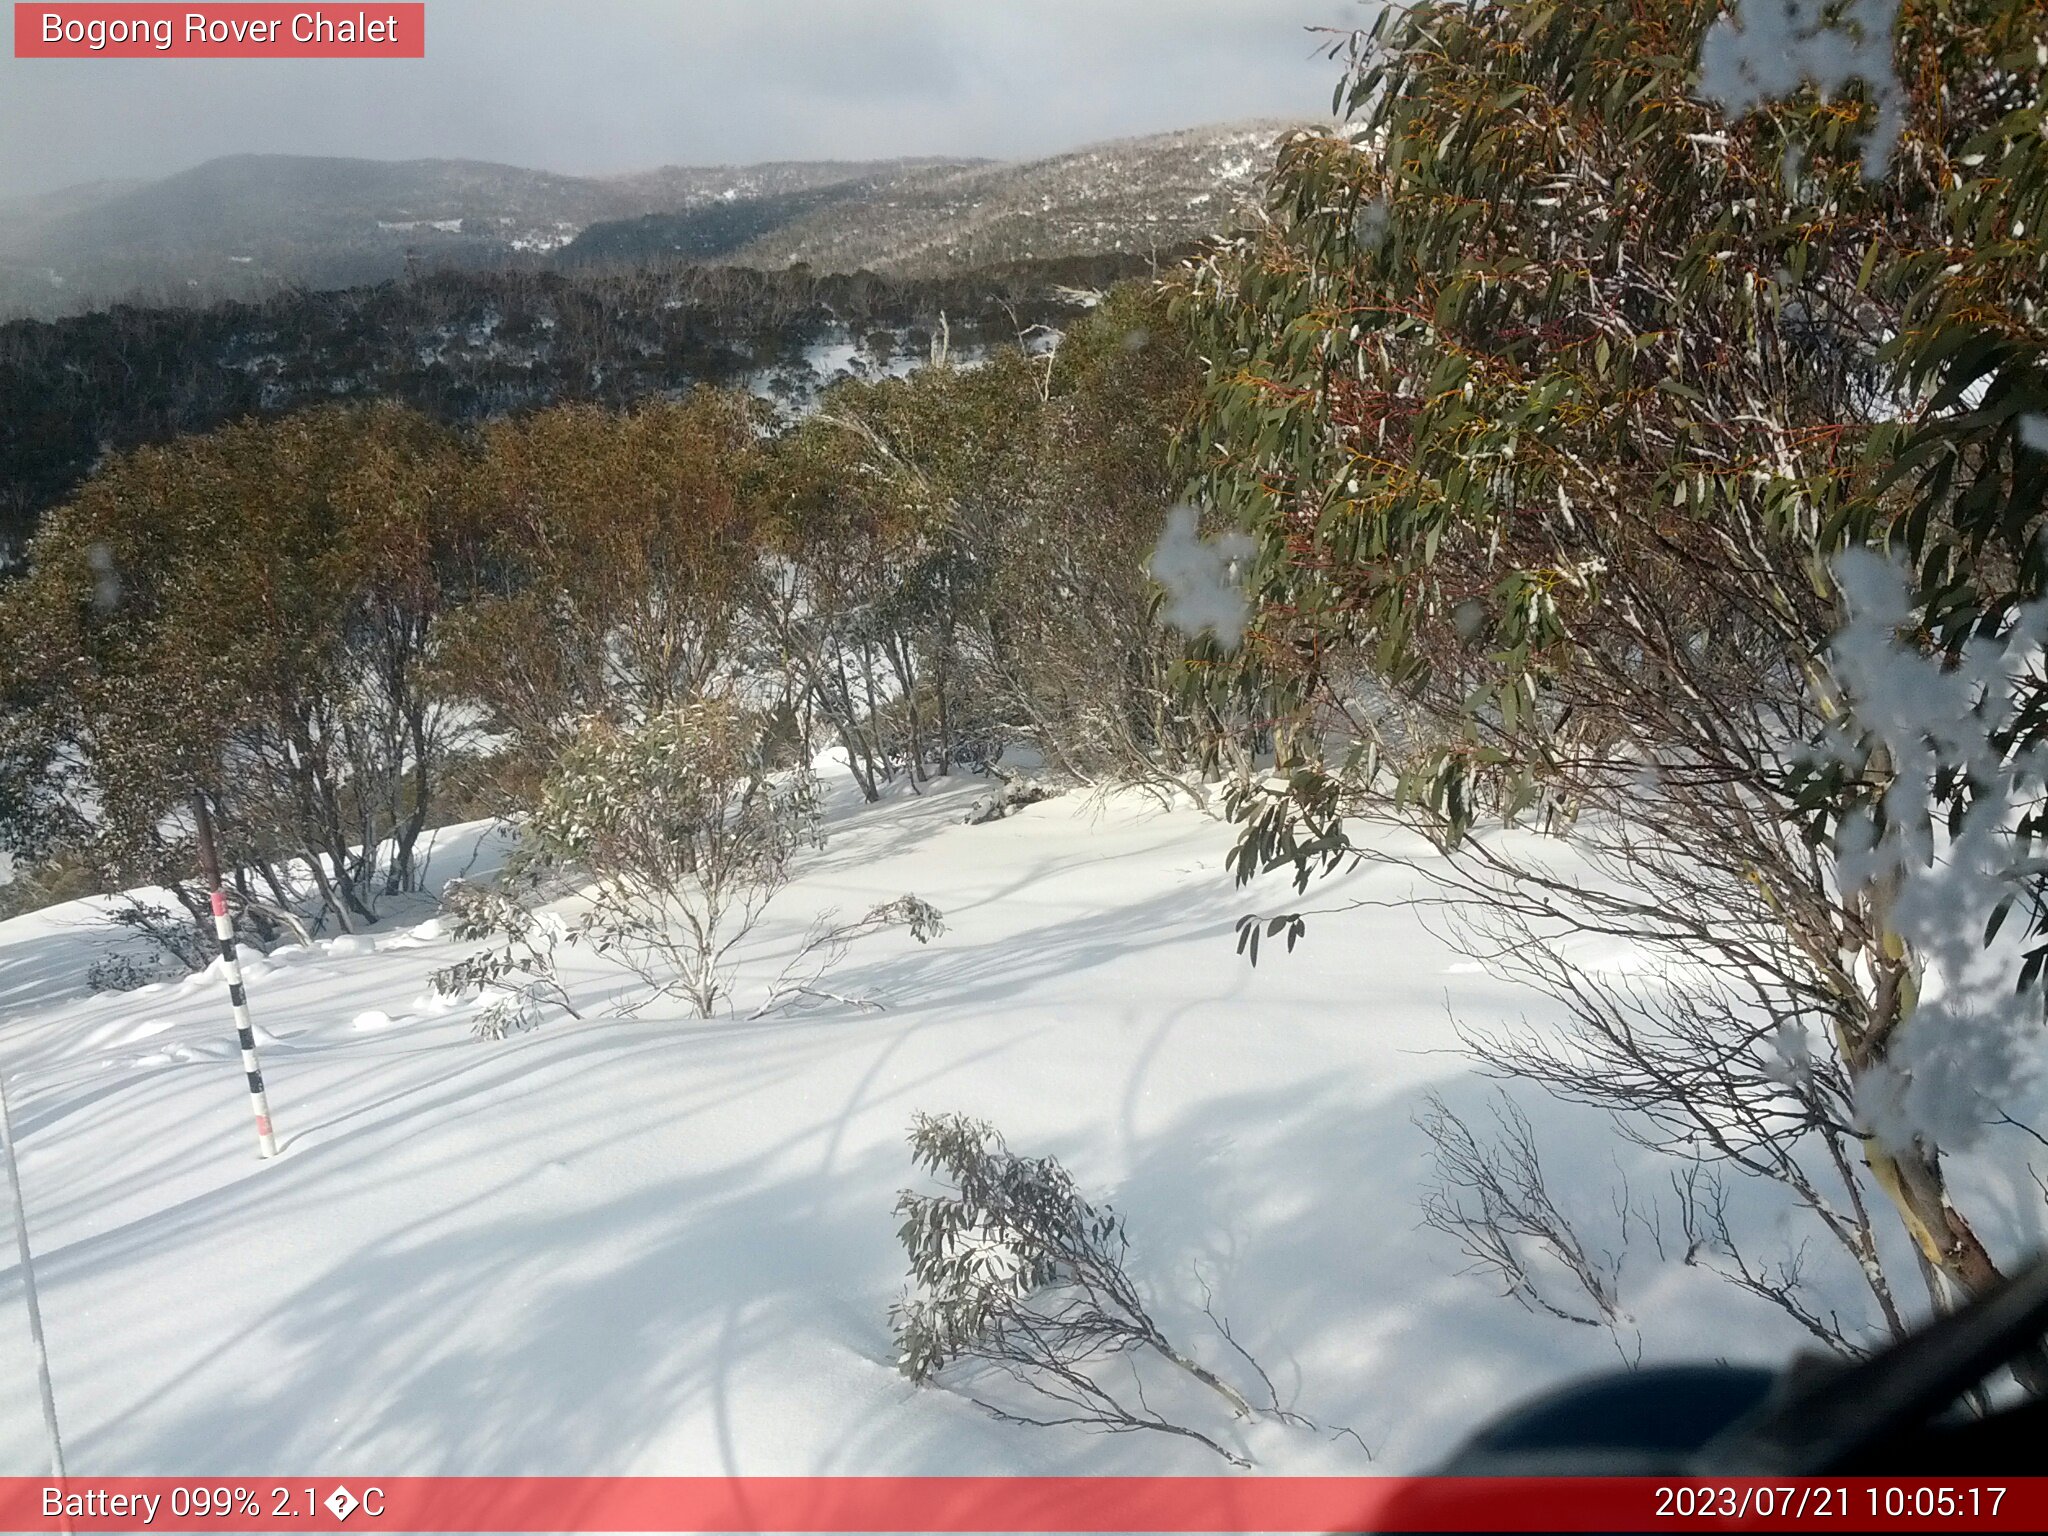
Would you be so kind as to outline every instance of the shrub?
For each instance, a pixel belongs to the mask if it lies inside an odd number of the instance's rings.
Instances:
[[[748,714],[726,701],[700,700],[633,727],[590,722],[563,753],[528,827],[541,856],[575,868],[593,882],[592,907],[577,931],[660,993],[686,1001],[700,1017],[709,1017],[733,989],[733,953],[789,879],[794,854],[820,838],[817,785],[808,768],[771,772],[760,749],[760,729]]]
[[[916,1163],[951,1184],[942,1195],[902,1192],[896,1205],[913,1288],[890,1311],[902,1371],[919,1384],[958,1362],[979,1362],[1010,1378],[1050,1406],[1044,1418],[974,1399],[997,1418],[1043,1425],[1080,1425],[1112,1433],[1148,1430],[1192,1438],[1238,1466],[1248,1460],[1203,1431],[1165,1419],[1150,1407],[1140,1384],[1128,1400],[1098,1380],[1092,1368],[1116,1357],[1148,1357],[1167,1363],[1223,1398],[1241,1420],[1254,1411],[1241,1393],[1177,1348],[1152,1319],[1126,1269],[1128,1242],[1121,1216],[1088,1202],[1056,1159],[1019,1157],[987,1123],[955,1115],[917,1117],[910,1138]]]
[[[478,1039],[497,1040],[538,1024],[542,1006],[557,1006],[573,1018],[581,1017],[556,975],[555,955],[559,945],[571,937],[567,926],[556,914],[535,912],[506,892],[459,879],[445,886],[441,904],[450,917],[451,936],[460,942],[492,941],[492,946],[433,973],[429,981],[437,994],[453,998],[475,992],[493,994],[476,1018],[471,1031]]]

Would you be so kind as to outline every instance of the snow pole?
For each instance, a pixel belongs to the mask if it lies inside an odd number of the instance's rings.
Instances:
[[[47,1349],[42,1323],[10,1111],[7,1103],[4,1071],[0,1073],[0,1152],[4,1152],[31,1343],[35,1357],[53,1478],[62,1484],[66,1475]]]
[[[203,794],[195,792],[192,801],[196,822],[198,848],[203,869],[211,891],[211,906],[220,952],[258,1136],[259,1158],[274,1157],[277,1148],[249,1010],[211,821]]]

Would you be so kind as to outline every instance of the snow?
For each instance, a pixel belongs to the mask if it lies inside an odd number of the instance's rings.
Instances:
[[[1239,645],[1249,614],[1249,603],[1242,586],[1242,567],[1256,551],[1253,541],[1243,532],[1228,531],[1206,541],[1199,535],[1199,513],[1183,504],[1170,510],[1161,537],[1146,569],[1168,591],[1170,600],[1163,612],[1164,621],[1190,638],[1209,631],[1226,650]]]
[[[0,1060],[13,1099],[60,1413],[74,1475],[477,1474],[1221,1473],[1225,1465],[1189,1441],[1000,1425],[944,1384],[914,1387],[897,1372],[885,1315],[907,1271],[890,1212],[898,1189],[919,1185],[904,1139],[913,1113],[957,1111],[992,1121],[1020,1154],[1059,1156],[1088,1197],[1126,1216],[1138,1279],[1170,1334],[1227,1375],[1233,1363],[1202,1318],[1202,1285],[1292,1407],[1373,1447],[1265,1422],[1233,1438],[1268,1472],[1406,1471],[1426,1466],[1468,1428],[1556,1380],[1618,1363],[1606,1334],[1526,1314],[1465,1275],[1456,1249],[1417,1220],[1428,1146],[1409,1118],[1428,1090],[1477,1112],[1489,1094],[1455,1054],[1451,1019],[1544,1019],[1548,1005],[1473,968],[1400,901],[1415,876],[1380,866],[1319,887],[1318,907],[1366,896],[1394,902],[1316,919],[1301,950],[1249,967],[1233,953],[1234,918],[1290,901],[1286,886],[1234,891],[1223,868],[1231,829],[1196,810],[1069,794],[980,827],[961,824],[987,783],[973,776],[862,808],[842,778],[832,785],[831,833],[751,941],[735,1017],[705,1023],[658,1011],[604,1018],[620,979],[580,951],[563,974],[585,1013],[494,1044],[470,1039],[471,1008],[431,997],[427,974],[462,955],[423,902],[401,903],[374,930],[268,956],[250,990],[282,1155],[261,1164],[217,977],[92,997],[79,980],[107,939],[90,901],[0,923]],[[1623,1295],[1644,1333],[1646,1357],[1783,1361],[1802,1340],[1788,1320],[1700,1271],[1631,1253]],[[895,933],[853,951],[836,989],[889,1000],[879,1014],[843,1008],[739,1022],[817,911],[858,912],[910,891],[939,906],[948,932],[924,948]],[[1525,1102],[1568,1206],[1597,1228],[1617,1169],[1640,1191],[1663,1187],[1663,1168],[1589,1114]],[[1,1473],[43,1468],[17,1275],[0,1270]],[[482,826],[439,835],[434,878],[489,871],[503,843]]]
[[[878,359],[863,340],[856,341],[842,324],[828,327],[802,349],[801,357],[752,371],[745,384],[750,393],[782,405],[790,415],[800,416],[815,408],[821,394],[832,385],[848,379],[906,378],[929,362],[928,351],[909,346],[907,330],[892,332],[892,349],[886,361]],[[949,357],[955,367],[976,367],[985,358],[985,348],[959,347]]]
[[[549,230],[530,230],[510,238],[508,242],[512,249],[527,252],[548,253],[571,244],[581,232],[582,226],[558,220]]]
[[[1972,639],[1955,659],[1927,655],[1898,643],[1901,628],[1915,621],[1907,573],[1879,554],[1853,549],[1834,566],[1851,614],[1831,652],[1831,665],[1847,696],[1849,729],[1829,745],[1844,767],[1859,768],[1864,736],[1882,744],[1896,770],[1878,816],[1862,812],[1843,826],[1839,864],[1847,889],[1891,892],[1887,920],[1928,967],[1920,1003],[1883,1071],[1869,1074],[1859,1109],[1887,1142],[1901,1148],[1922,1136],[1950,1150],[1966,1147],[2002,1116],[2011,1097],[2030,1097],[2041,1070],[2039,995],[2021,983],[2027,961],[2022,919],[1998,943],[1987,942],[2007,904],[2024,909],[2031,875],[2014,871],[2013,825],[2039,802],[2048,767],[2039,748],[2009,756],[1995,745],[2027,710],[2048,632],[2048,602],[2025,605],[1998,639]],[[1977,788],[1959,818],[1934,796],[1934,785],[1945,770]]]
[[[1866,180],[1882,177],[1904,128],[1904,91],[1891,62],[1899,0],[1734,0],[1733,8],[1719,16],[1701,43],[1700,93],[1738,117],[1768,102],[1787,98],[1810,82],[1826,97],[1839,94],[1853,82],[1862,81],[1878,112],[1864,146],[1863,167]]]

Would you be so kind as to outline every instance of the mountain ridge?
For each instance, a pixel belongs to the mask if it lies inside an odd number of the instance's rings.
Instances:
[[[664,167],[619,178],[583,177],[478,160],[430,157],[391,161],[349,157],[246,154],[221,157],[157,180],[94,196],[61,191],[0,208],[0,312],[50,317],[117,300],[252,298],[283,287],[341,288],[391,279],[413,266],[493,267],[546,256],[591,224],[731,197],[734,201],[876,173],[885,162],[786,162],[760,167]]]
[[[471,159],[425,157],[403,160],[261,154],[227,155],[153,181],[93,183],[0,203],[0,318],[52,318],[121,302],[180,303],[253,298],[288,288],[337,289],[390,280],[411,271],[712,260],[768,268],[803,263],[824,271],[889,270],[926,274],[998,262],[1164,248],[1219,231],[1249,212],[1274,140],[1293,124],[1278,119],[1211,125],[1100,143],[1024,162],[931,156],[664,167],[588,177]]]

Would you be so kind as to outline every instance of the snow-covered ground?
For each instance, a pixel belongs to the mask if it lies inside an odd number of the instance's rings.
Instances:
[[[927,948],[891,934],[854,951],[834,987],[888,998],[888,1010],[707,1023],[664,1017],[563,1019],[496,1045],[470,1039],[466,1012],[430,997],[426,975],[461,954],[419,905],[362,935],[254,961],[249,982],[283,1154],[260,1164],[217,976],[92,997],[79,978],[109,937],[81,903],[0,924],[0,1061],[13,1096],[59,1407],[74,1474],[248,1474],[1221,1472],[1224,1464],[1190,1441],[1001,1425],[943,1385],[915,1388],[895,1370],[885,1312],[905,1273],[890,1206],[913,1174],[903,1138],[913,1112],[961,1110],[995,1121],[1018,1151],[1054,1154],[1128,1218],[1137,1273],[1170,1331],[1224,1370],[1234,1365],[1201,1314],[1202,1285],[1293,1408],[1370,1444],[1262,1423],[1240,1440],[1266,1472],[1414,1470],[1502,1406],[1565,1376],[1618,1364],[1606,1333],[1531,1315],[1491,1293],[1416,1215],[1430,1159],[1410,1116],[1429,1087],[1472,1109],[1487,1093],[1455,1054],[1451,1019],[1541,1018],[1547,1004],[1489,979],[1398,905],[1319,920],[1301,951],[1250,967],[1234,954],[1233,919],[1285,892],[1233,890],[1223,869],[1230,829],[1194,811],[1068,795],[982,827],[961,824],[983,780],[855,810],[840,796],[830,840],[777,905],[750,969],[759,985],[812,914],[916,893],[943,909],[949,932]],[[1800,1341],[1785,1318],[1695,1270],[1631,1252],[1623,1284],[1651,1357],[1782,1360]],[[1664,1179],[1590,1117],[1528,1104],[1575,1211],[1599,1232],[1618,1161],[1647,1190]],[[0,1277],[0,1472],[42,1471],[41,1437],[16,1271]],[[488,834],[442,833],[437,879],[492,856]],[[1407,877],[1382,869],[1318,892],[1400,896]],[[575,992],[592,1013],[616,982],[582,968]]]

